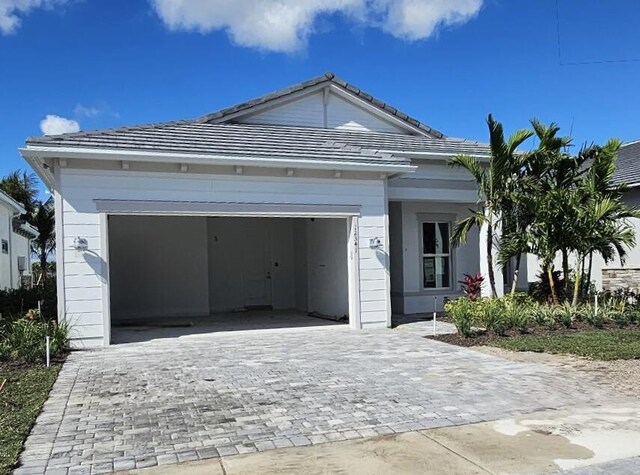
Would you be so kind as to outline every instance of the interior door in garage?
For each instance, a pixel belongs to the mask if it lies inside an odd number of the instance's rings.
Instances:
[[[272,305],[271,269],[270,256],[270,236],[268,222],[263,218],[254,218],[250,219],[246,219],[246,225],[244,235],[244,253],[243,257],[244,279],[244,300],[246,308],[267,307]]]

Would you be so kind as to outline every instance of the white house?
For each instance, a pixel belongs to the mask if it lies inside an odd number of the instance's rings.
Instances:
[[[21,153],[56,196],[59,310],[74,326],[74,345],[86,347],[108,345],[113,322],[141,319],[168,320],[246,308],[294,309],[333,316],[347,316],[352,329],[390,326],[392,310],[397,313],[431,312],[436,298],[440,309],[444,298],[458,296],[464,272],[484,271],[481,256],[485,246],[476,232],[465,246],[452,250],[447,243],[452,226],[477,200],[474,184],[466,172],[446,167],[446,160],[459,152],[487,158],[487,145],[449,137],[328,73],[317,78],[197,119],[28,139]]]
[[[25,212],[24,207],[0,190],[0,289],[16,289],[30,281],[32,273],[31,266],[31,240],[38,236],[37,230],[20,218]]]

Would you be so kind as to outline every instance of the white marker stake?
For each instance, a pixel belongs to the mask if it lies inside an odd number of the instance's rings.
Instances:
[[[598,314],[598,294],[596,293],[594,298],[595,300],[594,311],[596,317]]]
[[[46,336],[46,366],[49,367],[50,367],[50,337],[48,336]]]
[[[436,325],[437,305],[437,298],[438,297],[434,296],[434,302],[433,321],[433,335],[435,338],[436,334]]]

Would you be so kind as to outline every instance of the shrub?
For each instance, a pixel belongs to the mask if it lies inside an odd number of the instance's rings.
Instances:
[[[504,335],[508,328],[508,324],[505,313],[504,302],[500,299],[490,298],[479,300],[478,316],[480,324],[487,330],[491,330],[500,335]]]
[[[537,276],[537,281],[530,284],[529,289],[529,293],[535,301],[542,302],[551,303],[551,290],[547,273],[543,271],[540,271]],[[562,301],[567,297],[565,294],[565,288],[572,289],[572,282],[565,282],[561,271],[553,271],[553,280],[558,298]]]
[[[576,307],[568,302],[565,302],[558,307],[557,306],[556,321],[562,325],[566,328],[570,328],[572,325],[577,311]]]
[[[474,274],[476,275],[465,274],[465,279],[459,282],[462,286],[462,290],[466,298],[472,301],[478,300],[481,296],[481,292],[484,280],[484,277],[479,273]]]
[[[611,311],[608,316],[613,322],[615,322],[618,327],[623,328],[629,326],[630,322],[627,313],[619,311]]]
[[[595,309],[591,309],[593,310],[589,312],[586,317],[586,322],[591,325],[598,328],[602,328],[604,324],[604,319],[601,312],[600,312],[596,314]]]
[[[640,321],[640,310],[636,308],[632,307],[632,308],[627,309],[626,314],[630,325],[635,325],[639,323]]]
[[[472,328],[475,320],[474,303],[465,297],[463,297],[447,302],[445,305],[445,311],[451,318],[459,334],[467,338],[473,335],[473,330]]]
[[[59,356],[64,352],[68,338],[69,329],[66,324],[58,324],[54,321],[47,321],[41,318],[37,310],[28,312],[29,316],[7,323],[0,332],[0,360],[16,361],[30,363],[45,359],[46,353],[46,346],[45,337],[50,335],[50,356],[55,357]]]
[[[525,307],[512,304],[505,307],[507,318],[509,323],[509,327],[517,329],[520,333],[528,333],[533,324],[532,307]]]
[[[38,302],[41,302],[41,308],[43,317],[49,320],[55,320],[57,312],[57,303],[55,281],[50,279],[44,286],[39,286],[28,289],[27,288],[0,290],[0,314],[5,322],[21,318],[28,309],[38,309]]]

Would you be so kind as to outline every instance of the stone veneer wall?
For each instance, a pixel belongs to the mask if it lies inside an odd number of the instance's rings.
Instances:
[[[602,270],[602,281],[603,289],[607,290],[611,290],[619,288],[640,288],[640,268],[607,268]]]

